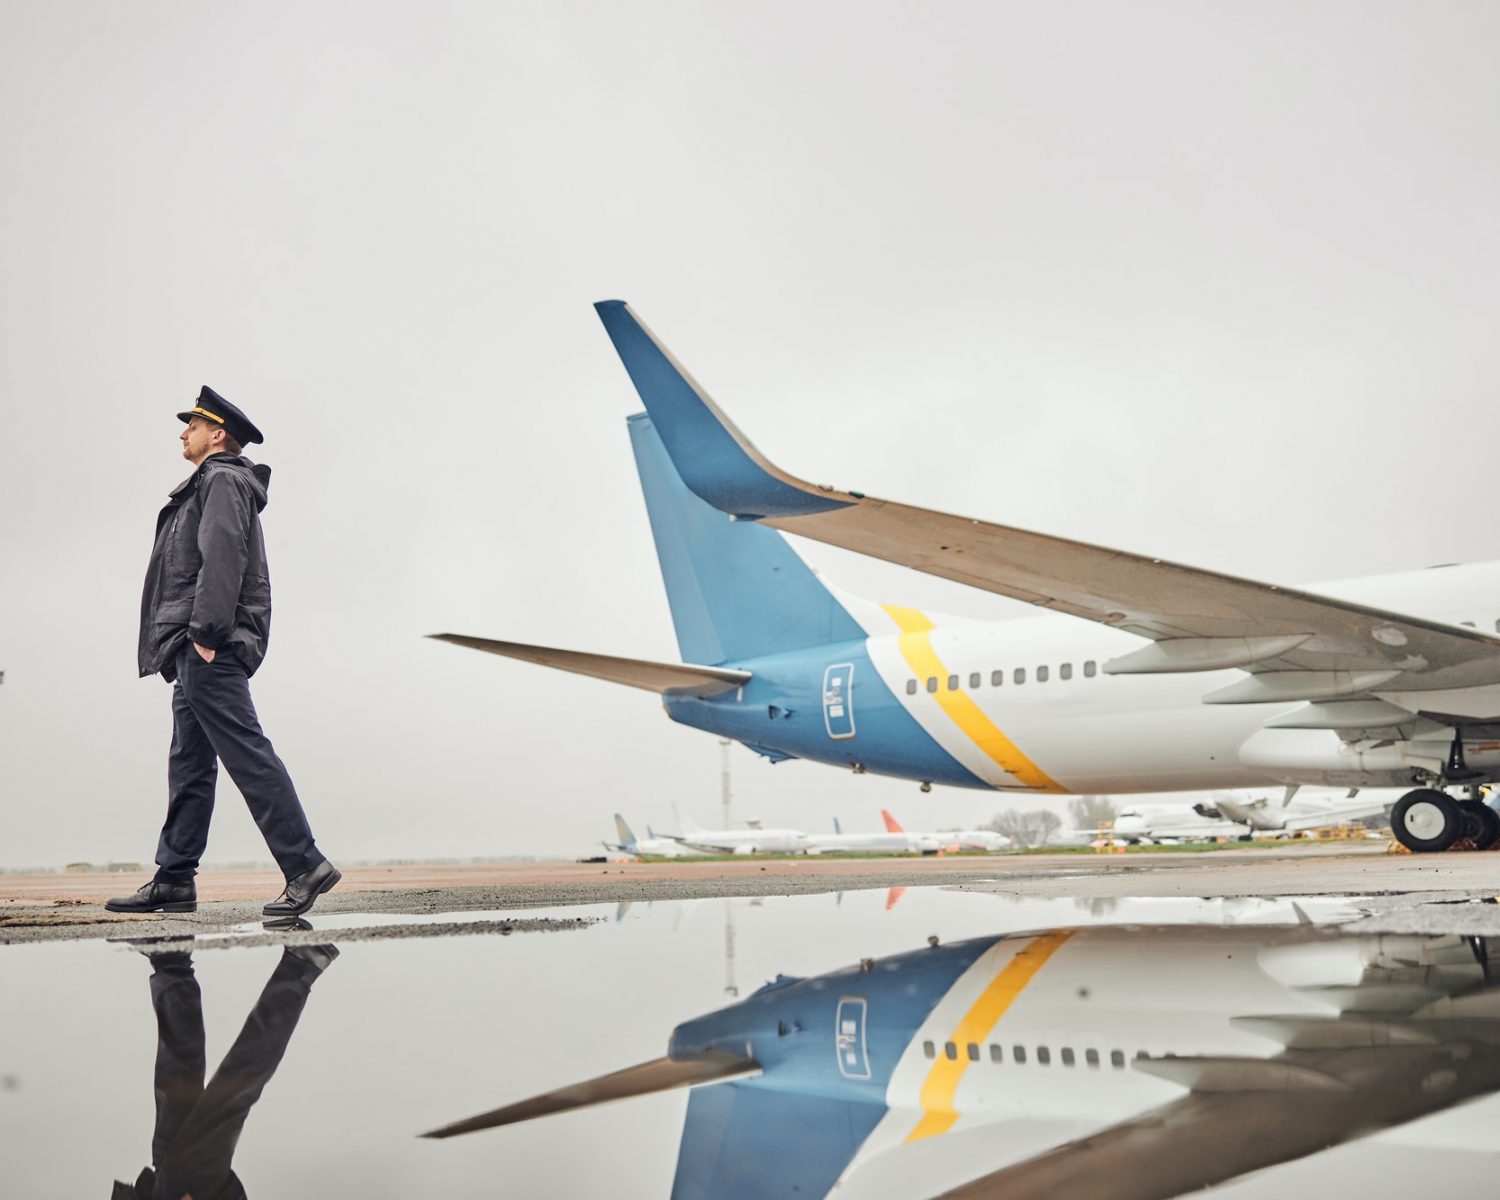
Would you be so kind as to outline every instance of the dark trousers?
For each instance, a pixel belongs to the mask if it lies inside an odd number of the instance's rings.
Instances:
[[[151,992],[158,1025],[158,1051],[155,1074],[156,1121],[151,1151],[155,1170],[154,1195],[175,1200],[187,1193],[195,1197],[244,1196],[231,1171],[232,1156],[247,1116],[280,1063],[299,1020],[318,970],[285,951],[235,1042],[205,1089],[206,1065],[201,997],[189,953],[154,954]]]
[[[234,654],[223,649],[208,664],[189,643],[177,654],[173,702],[174,729],[169,759],[169,805],[158,846],[156,879],[178,884],[192,881],[205,850],[214,803],[218,761],[222,761],[232,780],[244,795],[253,818],[287,880],[292,879],[323,862],[289,774],[260,727],[250,693],[246,668]]]

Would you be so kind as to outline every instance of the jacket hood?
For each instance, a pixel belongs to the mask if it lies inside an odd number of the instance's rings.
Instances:
[[[208,456],[195,472],[171,491],[170,496],[175,497],[196,484],[211,470],[234,470],[248,484],[255,498],[257,511],[263,511],[268,502],[268,491],[272,471],[269,466],[254,463],[245,456],[222,453]]]

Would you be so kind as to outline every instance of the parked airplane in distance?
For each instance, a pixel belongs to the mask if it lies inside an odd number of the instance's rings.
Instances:
[[[844,833],[835,818],[835,834],[808,834],[807,854],[839,853],[892,854],[936,854],[942,847],[935,835],[911,834],[899,829],[882,832]]]
[[[1219,808],[1203,802],[1189,803],[1134,804],[1121,808],[1110,826],[1072,832],[1093,837],[1113,837],[1117,840],[1134,843],[1144,841],[1205,841],[1220,838],[1243,838],[1249,836],[1250,831],[1247,825],[1226,818]]]
[[[628,423],[683,663],[663,663],[449,634],[443,640],[660,693],[673,720],[742,742],[774,761],[800,758],[919,781],[1015,792],[1122,794],[1309,784],[1344,787],[1414,786],[1392,810],[1395,835],[1412,850],[1443,850],[1463,836],[1484,847],[1500,838],[1500,816],[1482,802],[1478,785],[1500,778],[1500,592],[1500,562],[1460,565],[1298,588],[1264,583],[809,483],[766,460],[622,301],[605,301],[595,307],[647,411]],[[970,621],[847,595],[822,582],[785,542],[785,531],[1038,605],[1047,615],[996,622]]]
[[[1394,799],[1371,796],[1366,798],[1307,797],[1281,803],[1266,797],[1241,802],[1225,799],[1216,802],[1220,812],[1229,819],[1243,824],[1259,835],[1289,835],[1309,830],[1359,822],[1390,813]]]
[[[711,830],[700,827],[690,818],[679,818],[683,832],[672,837],[682,845],[705,853],[743,855],[805,852],[809,845],[809,835],[799,830],[761,828],[758,821],[750,820],[744,829]]]
[[[935,841],[941,849],[952,851],[974,850],[986,852],[995,852],[1009,848],[1013,844],[1011,839],[992,830],[951,830],[909,835]],[[882,810],[882,817],[888,831],[896,833],[904,832],[903,827],[888,810]]]
[[[691,1087],[672,1193],[674,1200],[742,1200],[774,1196],[944,1196],[1025,1200],[1092,1200],[1101,1195],[1161,1199],[1195,1191],[1424,1117],[1500,1090],[1500,994],[1488,965],[1500,956],[1500,938],[1337,934],[1316,926],[1240,926],[1097,927],[999,936],[934,946],[806,979],[781,976],[741,1002],[676,1026],[665,1057],[499,1108],[426,1134],[443,1138],[663,1090]],[[526,1155],[521,1135],[502,1145],[504,1154]]]
[[[647,826],[647,838],[638,839],[620,813],[615,813],[614,818],[619,839],[618,843],[603,843],[606,849],[637,856],[664,857],[698,857],[703,853],[684,845],[675,838],[655,836],[650,826]]]

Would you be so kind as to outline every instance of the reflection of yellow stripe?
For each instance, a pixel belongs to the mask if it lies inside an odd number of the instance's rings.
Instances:
[[[902,631],[898,641],[902,655],[923,686],[928,677],[938,677],[938,691],[932,695],[942,709],[977,747],[1007,773],[1034,791],[1065,792],[1065,788],[1052,779],[1025,755],[983,711],[969,693],[963,690],[948,690],[946,685],[949,672],[932,647],[930,633],[935,627],[929,618],[918,610],[885,604],[884,609],[896,622]]]
[[[1021,949],[994,978],[964,1015],[950,1039],[958,1047],[958,1058],[949,1060],[941,1049],[918,1095],[923,1115],[905,1141],[911,1142],[944,1133],[952,1127],[959,1115],[953,1106],[956,1092],[969,1063],[965,1048],[970,1043],[982,1044],[988,1040],[995,1025],[1046,962],[1073,935],[1071,930],[1037,936]]]

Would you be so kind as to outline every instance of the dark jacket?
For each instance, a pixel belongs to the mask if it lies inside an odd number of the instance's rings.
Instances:
[[[238,657],[252,675],[264,658],[269,636],[271,609],[270,582],[259,513],[266,505],[271,469],[240,456],[223,453],[209,456],[190,477],[176,487],[159,516],[143,592],[137,667],[143,677],[158,672],[173,679],[176,653],[189,641]]]

